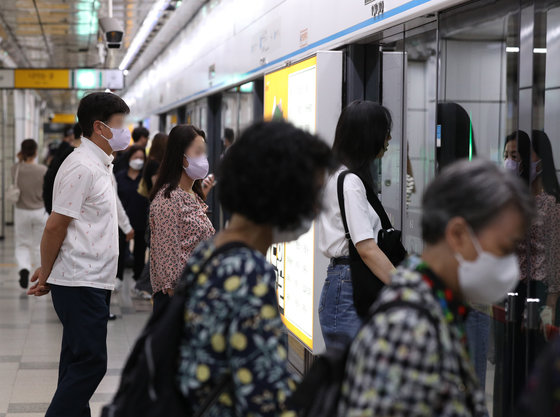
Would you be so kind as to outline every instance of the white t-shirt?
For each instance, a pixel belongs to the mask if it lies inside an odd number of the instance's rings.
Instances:
[[[323,211],[319,217],[317,224],[319,232],[319,250],[328,258],[336,258],[349,255],[349,248],[344,229],[338,200],[337,185],[339,174],[348,169],[343,166],[332,176],[328,179],[325,189],[323,204]],[[352,241],[355,245],[367,239],[377,240],[378,233],[382,229],[380,218],[368,202],[365,187],[359,177],[354,174],[348,174],[344,180],[344,190],[345,208],[348,226]]]
[[[114,186],[112,156],[107,155],[104,151],[88,139],[83,138],[81,146],[70,154],[62,164],[55,179],[53,194],[53,212],[73,218],[68,227],[66,236],[47,282],[51,284],[74,287],[90,287],[110,290],[114,289],[119,250],[118,241],[118,229],[117,198]]]

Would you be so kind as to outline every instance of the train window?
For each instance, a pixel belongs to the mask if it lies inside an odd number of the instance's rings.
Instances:
[[[500,165],[506,164],[505,158],[516,155],[516,141],[505,141],[519,128],[519,47],[520,19],[519,2],[499,0],[492,3],[481,1],[471,3],[440,14],[439,38],[440,74],[438,81],[438,99],[436,125],[436,157],[439,170],[456,159],[480,157],[488,158]],[[522,353],[524,347],[518,342],[514,354],[506,321],[505,304],[495,306],[485,305],[473,305],[465,326],[472,361],[481,384],[486,392],[489,415],[496,417],[511,415],[512,407],[524,383],[525,362]],[[524,302],[520,300],[517,307],[522,315]]]

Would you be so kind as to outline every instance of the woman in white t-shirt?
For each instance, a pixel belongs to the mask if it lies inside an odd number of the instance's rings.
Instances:
[[[370,169],[371,163],[376,159],[382,157],[388,148],[392,121],[389,111],[381,105],[368,101],[357,100],[353,102],[342,112],[337,125],[333,150],[334,154],[341,166],[328,180],[325,191],[324,202],[324,209],[318,220],[320,234],[319,247],[323,254],[330,259],[326,280],[322,291],[319,312],[320,323],[327,349],[335,348],[342,349],[350,343],[360,328],[362,321],[356,311],[353,300],[353,293],[349,257],[349,244],[346,238],[340,210],[337,192],[337,180],[341,172],[348,170],[353,172],[345,177],[343,185],[346,216],[351,239],[363,261],[374,274],[385,283],[389,283],[390,275],[394,268],[391,262],[378,246],[376,241],[381,225],[380,219],[367,200],[365,182],[369,187],[373,187],[373,180]]]

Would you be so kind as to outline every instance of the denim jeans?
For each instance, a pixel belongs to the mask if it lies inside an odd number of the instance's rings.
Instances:
[[[469,313],[465,323],[465,328],[470,356],[475,369],[476,374],[479,380],[480,385],[483,391],[485,390],[487,363],[488,344],[490,333],[490,317],[482,312],[473,309]]]
[[[338,265],[334,266],[332,261],[327,270],[327,276],[322,290],[319,308],[319,316],[322,332],[327,350],[338,349],[344,349],[350,344],[358,332],[362,324],[362,320],[358,316],[354,306],[351,274],[349,265]]]

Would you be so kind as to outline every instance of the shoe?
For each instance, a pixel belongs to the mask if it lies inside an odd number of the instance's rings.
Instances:
[[[123,281],[122,280],[117,278],[114,290],[114,292],[118,292],[122,289],[123,283]]]
[[[23,269],[19,271],[20,278],[19,279],[19,283],[22,289],[27,289],[29,282],[29,274],[30,274],[29,270],[25,269]]]
[[[139,290],[135,288],[134,288],[130,290],[131,294],[131,297],[137,299],[149,300],[152,298],[150,294],[144,291]]]
[[[108,320],[113,321],[117,319],[117,316],[113,314],[110,313],[109,316]]]

